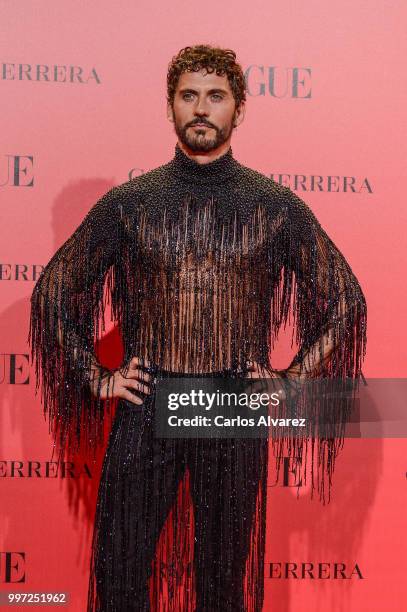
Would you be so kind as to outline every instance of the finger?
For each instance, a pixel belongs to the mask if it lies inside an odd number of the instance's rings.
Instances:
[[[152,364],[149,360],[136,356],[131,359],[130,365],[131,363],[131,367],[135,367],[140,366],[144,368],[150,368]]]
[[[253,364],[252,367],[254,374],[254,378],[264,378],[265,373],[264,372],[264,368],[256,361],[252,361],[254,362],[249,362]]]
[[[262,369],[260,365],[257,361],[248,360],[247,363],[247,369],[251,371],[253,371],[261,375],[262,371]]]
[[[148,381],[152,380],[153,376],[150,373],[143,370],[137,369],[139,370],[135,370],[135,376],[140,379],[147,381]]]
[[[252,366],[248,366],[245,371],[246,373],[249,377],[253,377],[256,371],[254,367]]]
[[[140,360],[138,357],[134,357],[129,364],[129,372],[134,375],[138,377],[146,380],[150,380],[151,376],[150,372],[146,371],[149,368],[151,372],[151,369],[150,362],[146,361],[144,365],[140,364]]]
[[[151,374],[150,373],[145,371],[138,368],[138,366],[134,366],[133,368],[130,367],[127,373],[124,377],[126,379],[132,378],[133,379],[140,379],[145,381],[148,382],[153,378]]]
[[[114,374],[113,376],[109,376],[104,380],[103,385],[104,395],[105,393],[106,398],[113,398],[117,395],[117,391],[120,391],[120,385],[117,385],[117,378]]]
[[[143,405],[144,401],[140,396],[136,395],[130,391],[126,389],[122,390],[121,398],[122,398],[134,404],[139,405]]]
[[[127,379],[125,383],[124,384],[125,388],[129,388],[134,390],[136,391],[140,391],[145,394],[149,395],[151,392],[151,388],[148,386],[141,383],[136,380],[131,379]]]

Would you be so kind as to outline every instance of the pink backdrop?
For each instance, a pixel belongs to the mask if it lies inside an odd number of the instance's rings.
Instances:
[[[1,278],[0,545],[0,590],[5,591],[69,591],[71,611],[85,611],[91,529],[102,456],[95,465],[86,457],[73,458],[72,473],[61,479],[46,471],[52,448],[27,358],[29,299],[36,277],[58,247],[70,236],[94,202],[113,185],[168,161],[173,156],[176,139],[165,113],[166,65],[181,47],[204,42],[234,49],[248,77],[249,91],[245,121],[235,132],[232,147],[236,159],[289,185],[307,202],[350,263],[361,284],[368,303],[368,352],[363,370],[365,377],[406,377],[406,314],[404,305],[407,252],[405,247],[406,211],[402,178],[406,157],[406,140],[401,128],[406,102],[405,61],[405,3],[386,4],[352,0],[328,3],[317,1],[234,2],[222,7],[212,0],[197,5],[178,0],[169,3],[123,2],[46,1],[2,4],[1,14],[1,111],[0,116]],[[347,440],[338,460],[331,503],[324,507],[304,489],[297,501],[294,488],[283,483],[269,488],[265,611],[277,612],[329,610],[353,612],[400,611],[406,596],[405,570],[406,442],[402,439]],[[331,563],[331,579],[276,578],[278,565],[270,578],[269,563]],[[348,577],[357,563],[363,579],[354,573],[350,579],[332,578],[334,562],[345,564]],[[288,357],[284,337],[274,356],[275,365],[283,367]],[[118,342],[113,331],[105,339],[105,354]],[[295,181],[295,175],[304,175],[305,192]]]

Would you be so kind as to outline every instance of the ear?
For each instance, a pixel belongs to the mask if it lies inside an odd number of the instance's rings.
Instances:
[[[170,122],[174,122],[174,115],[172,107],[170,103],[167,103],[167,117]]]
[[[243,100],[235,111],[235,116],[234,127],[238,127],[242,122],[244,118],[245,114],[245,103]]]

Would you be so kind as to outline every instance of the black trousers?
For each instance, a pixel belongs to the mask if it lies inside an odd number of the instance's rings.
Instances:
[[[193,563],[196,599],[193,608],[191,593],[162,609],[180,612],[221,612],[246,610],[243,583],[251,539],[251,531],[260,481],[264,478],[267,441],[260,439],[167,439],[153,437],[154,392],[139,406],[123,400],[119,401],[104,461],[96,511],[88,605],[88,611],[109,612],[143,612],[151,610],[149,584],[156,547],[164,523],[177,498],[178,488],[188,468],[194,519],[194,540]],[[173,518],[176,539],[182,536],[181,529],[186,529],[187,521],[182,507]],[[164,568],[169,569],[165,560]],[[92,603],[94,593],[96,603]]]

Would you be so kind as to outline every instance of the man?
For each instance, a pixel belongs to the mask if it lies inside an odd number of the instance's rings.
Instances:
[[[49,262],[33,291],[30,334],[38,384],[42,381],[43,399],[60,449],[75,448],[82,438],[93,449],[101,441],[105,414],[113,397],[119,400],[103,466],[96,512],[87,611],[154,611],[164,599],[168,610],[206,612],[234,610],[262,610],[268,439],[167,439],[152,436],[157,382],[166,377],[268,377],[300,380],[315,377],[358,378],[366,344],[366,303],[360,287],[347,262],[324,231],[306,204],[293,192],[261,174],[240,164],[231,154],[232,131],[243,122],[246,96],[243,72],[233,51],[202,45],[182,49],[169,65],[167,80],[168,115],[178,137],[173,160],[110,190],[96,203],[78,229]],[[121,326],[124,348],[123,367],[111,371],[98,362],[94,347],[97,325],[105,305],[105,282],[114,317]],[[288,321],[291,299],[300,350],[288,368],[277,373],[270,364],[270,352],[279,328]],[[312,463],[322,499],[326,476],[330,485],[338,440],[328,437],[317,441],[318,463]],[[301,461],[302,441],[290,447]]]

